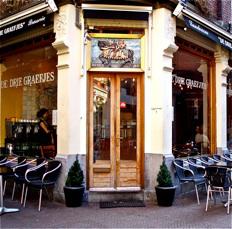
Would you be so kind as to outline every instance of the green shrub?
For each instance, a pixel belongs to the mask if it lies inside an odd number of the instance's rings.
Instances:
[[[173,186],[171,175],[164,161],[163,162],[160,166],[160,169],[158,173],[157,178],[158,186],[163,187],[169,187]]]
[[[83,183],[84,177],[83,172],[81,168],[78,160],[75,160],[73,164],[69,170],[66,182],[65,183],[66,186],[73,187],[80,187]]]

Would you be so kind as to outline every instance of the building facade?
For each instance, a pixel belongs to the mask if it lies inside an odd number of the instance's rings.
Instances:
[[[231,35],[231,2],[225,6],[224,1],[216,1],[222,4],[212,4],[212,1],[196,1],[125,1],[106,3],[102,1],[41,1],[44,7],[40,13],[30,13],[35,4],[24,10],[28,13],[19,19],[16,13],[4,18],[0,31],[2,41],[1,50],[1,146],[5,145],[12,137],[20,136],[25,125],[26,137],[31,135],[31,131],[35,126],[36,110],[42,107],[46,107],[53,111],[52,121],[57,133],[57,158],[63,161],[63,169],[56,192],[57,198],[63,199],[63,184],[69,168],[77,156],[80,161],[85,174],[86,198],[90,201],[121,197],[120,195],[134,196],[148,200],[154,199],[154,188],[159,167],[164,158],[170,169],[173,158],[191,155],[221,153],[230,148],[231,134],[231,68],[230,63],[232,46]],[[27,140],[22,150],[36,149],[31,138]],[[30,20],[39,22],[32,28],[22,26],[30,24]],[[16,128],[11,131],[16,122]],[[23,144],[17,142],[20,148]],[[29,123],[31,129],[27,128]],[[7,20],[14,15],[11,20]]]

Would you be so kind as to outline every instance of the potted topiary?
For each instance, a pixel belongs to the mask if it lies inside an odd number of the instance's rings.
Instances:
[[[65,198],[65,202],[67,207],[76,207],[81,206],[84,192],[84,187],[83,183],[84,177],[83,172],[81,168],[78,160],[75,160],[73,164],[69,170],[67,178],[65,183],[64,190]]]
[[[171,206],[174,200],[175,193],[176,187],[174,186],[173,185],[170,173],[164,161],[163,162],[160,167],[160,169],[158,173],[157,178],[158,185],[155,187],[158,205],[161,206]]]

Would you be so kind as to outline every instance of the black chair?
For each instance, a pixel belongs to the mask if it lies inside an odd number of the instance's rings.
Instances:
[[[212,197],[212,194],[219,193],[221,194],[222,189],[224,194],[226,192],[228,193],[228,197],[226,205],[227,207],[227,214],[229,214],[230,203],[230,199],[232,194],[231,183],[231,176],[228,171],[226,167],[222,167],[210,166],[206,168],[206,179],[208,188],[207,189],[207,196],[205,212],[206,211],[208,210],[208,205],[210,197],[210,194]],[[214,194],[214,201],[216,204],[216,198]]]
[[[221,157],[227,162],[232,162],[232,159],[229,153],[224,153]]]
[[[3,155],[1,155],[0,158],[0,164],[1,164],[7,161],[7,157]]]
[[[215,163],[211,160],[210,159],[208,156],[201,156],[198,160],[201,162],[202,166],[206,167],[211,165]]]
[[[27,170],[26,175],[25,173],[25,178],[27,182],[26,187],[24,202],[24,208],[26,204],[27,193],[28,191],[28,187],[30,187],[41,190],[40,191],[39,202],[38,212],[39,211],[41,210],[41,206],[42,192],[44,188],[48,194],[47,189],[49,187],[53,188],[58,178],[61,168],[62,165],[60,161],[54,160],[52,160],[40,165],[33,169]],[[37,177],[35,180],[33,175],[30,173],[35,173]],[[38,171],[43,176],[39,176],[39,179],[38,176]],[[43,173],[41,173],[41,170],[43,170]]]
[[[26,163],[26,157],[22,156],[17,156],[19,157],[15,157],[11,159],[7,160],[4,162],[0,164],[0,166],[6,166],[12,168],[10,169],[14,169],[16,166],[21,165],[25,163]],[[5,192],[7,183],[8,180],[13,179],[14,175],[13,172],[12,174],[4,175],[3,176],[4,181],[3,194],[4,196]]]
[[[218,162],[222,161],[222,160],[221,156],[217,154],[213,154],[211,157],[211,158],[215,163],[219,163]]]
[[[14,197],[16,185],[22,185],[21,200],[21,204],[23,203],[24,191],[26,182],[25,175],[26,171],[30,168],[32,168],[41,164],[41,163],[45,163],[45,158],[39,158],[32,160],[28,162],[17,166],[13,169],[14,173],[14,181],[12,193],[12,199],[13,201]]]
[[[198,162],[197,164],[197,159],[195,158],[188,158],[187,160],[189,168],[193,171],[194,175],[201,177],[204,177],[205,173],[205,167],[201,165]]]
[[[197,203],[200,204],[198,190],[198,186],[201,185],[205,185],[205,178],[200,176],[196,176],[192,170],[184,167],[183,162],[183,160],[177,159],[173,161],[175,167],[176,173],[180,183],[181,191],[182,193],[182,186],[183,184],[192,183],[194,184],[195,188],[196,195],[197,199]]]

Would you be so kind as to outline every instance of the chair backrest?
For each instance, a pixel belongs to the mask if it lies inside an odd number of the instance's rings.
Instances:
[[[218,161],[221,161],[221,156],[216,154],[215,154],[211,157],[214,157],[212,158]]]
[[[195,158],[190,157],[186,160],[189,162],[193,164],[197,164],[197,159]]]
[[[183,166],[184,165],[183,160],[179,159],[174,160],[173,162],[176,172],[178,178],[181,179],[184,177],[185,177]]]
[[[200,159],[201,160],[204,162],[209,162],[209,158],[206,156],[201,156]]]
[[[198,175],[199,173],[197,166],[197,163],[195,158],[189,158],[187,159],[189,168],[193,171],[194,175]]]
[[[231,185],[231,181],[227,168],[223,167],[209,166],[206,169],[206,178],[208,185],[215,187],[229,187],[227,186]]]
[[[225,158],[232,160],[230,153],[225,153],[223,154]]]
[[[46,163],[42,163],[36,166],[32,166],[34,167],[28,169],[26,172],[25,176],[26,180],[30,181],[33,180],[41,180],[44,175],[46,171],[46,167],[47,163],[45,162]]]
[[[36,165],[40,165],[42,163],[46,161],[46,159],[44,158],[37,158],[36,161]]]
[[[26,163],[27,158],[24,156],[19,156],[17,159],[18,166],[19,165],[25,163]]]
[[[44,181],[55,182],[57,181],[55,180],[57,180],[60,173],[61,167],[62,167],[62,163],[60,161],[56,160],[50,160],[52,161],[48,161],[46,173],[44,174],[43,179]]]
[[[3,163],[7,161],[7,157],[3,155],[1,155],[0,158],[0,163]]]

